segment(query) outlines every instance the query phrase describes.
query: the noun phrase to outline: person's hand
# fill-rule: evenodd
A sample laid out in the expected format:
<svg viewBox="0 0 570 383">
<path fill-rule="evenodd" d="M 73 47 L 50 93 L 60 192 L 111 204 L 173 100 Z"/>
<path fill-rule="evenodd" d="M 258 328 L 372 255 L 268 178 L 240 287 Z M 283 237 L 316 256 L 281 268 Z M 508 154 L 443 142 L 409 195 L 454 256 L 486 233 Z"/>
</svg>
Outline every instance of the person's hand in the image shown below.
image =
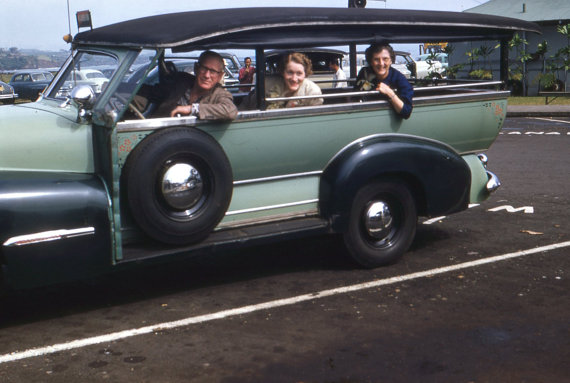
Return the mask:
<svg viewBox="0 0 570 383">
<path fill-rule="evenodd" d="M 178 115 L 190 115 L 192 111 L 192 107 L 191 105 L 188 105 L 184 106 L 178 106 L 173 110 L 171 112 L 170 116 L 173 117 L 177 116 Z"/>
<path fill-rule="evenodd" d="M 376 90 L 377 90 L 382 94 L 386 95 L 390 100 L 396 96 L 396 94 L 389 86 L 382 82 L 377 86 Z"/>
<path fill-rule="evenodd" d="M 394 90 L 387 85 L 382 82 L 376 87 L 377 92 L 378 91 L 387 97 L 388 97 L 389 100 L 392 100 L 395 96 L 396 98 L 396 92 L 394 92 Z"/>
</svg>

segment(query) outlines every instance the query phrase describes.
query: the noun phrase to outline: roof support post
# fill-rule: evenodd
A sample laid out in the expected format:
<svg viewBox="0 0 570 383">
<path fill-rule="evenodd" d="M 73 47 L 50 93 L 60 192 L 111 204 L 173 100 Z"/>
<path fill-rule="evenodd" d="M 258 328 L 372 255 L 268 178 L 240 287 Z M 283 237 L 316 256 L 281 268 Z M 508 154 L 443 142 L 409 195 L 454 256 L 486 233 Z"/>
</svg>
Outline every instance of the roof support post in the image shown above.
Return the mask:
<svg viewBox="0 0 570 383">
<path fill-rule="evenodd" d="M 260 110 L 266 110 L 265 93 L 265 56 L 263 48 L 256 48 L 256 81 L 255 88 L 257 105 Z"/>
<path fill-rule="evenodd" d="M 350 44 L 349 48 L 349 52 L 350 72 L 350 77 L 352 78 L 356 78 L 357 74 L 356 72 L 357 68 L 357 55 L 356 44 Z"/>
<path fill-rule="evenodd" d="M 507 89 L 508 74 L 509 62 L 509 41 L 503 38 L 500 42 L 500 79 L 503 84 L 501 86 L 503 90 Z"/>
</svg>

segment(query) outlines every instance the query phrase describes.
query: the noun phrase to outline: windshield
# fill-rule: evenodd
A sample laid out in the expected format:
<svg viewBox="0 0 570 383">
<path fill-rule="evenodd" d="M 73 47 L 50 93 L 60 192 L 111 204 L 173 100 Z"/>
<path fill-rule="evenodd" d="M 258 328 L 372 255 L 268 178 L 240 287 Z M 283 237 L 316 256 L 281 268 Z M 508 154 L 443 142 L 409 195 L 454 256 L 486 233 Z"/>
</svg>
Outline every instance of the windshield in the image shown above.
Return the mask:
<svg viewBox="0 0 570 383">
<path fill-rule="evenodd" d="M 112 75 L 118 67 L 118 61 L 116 57 L 109 55 L 99 53 L 87 52 L 79 52 L 74 58 L 72 64 L 66 68 L 66 71 L 47 97 L 64 100 L 69 96 L 72 89 L 78 85 L 89 85 L 93 90 L 96 96 L 100 95 L 103 91 L 108 83 L 111 76 L 106 77 L 103 73 L 96 68 L 101 67 L 114 68 L 111 72 Z"/>
</svg>

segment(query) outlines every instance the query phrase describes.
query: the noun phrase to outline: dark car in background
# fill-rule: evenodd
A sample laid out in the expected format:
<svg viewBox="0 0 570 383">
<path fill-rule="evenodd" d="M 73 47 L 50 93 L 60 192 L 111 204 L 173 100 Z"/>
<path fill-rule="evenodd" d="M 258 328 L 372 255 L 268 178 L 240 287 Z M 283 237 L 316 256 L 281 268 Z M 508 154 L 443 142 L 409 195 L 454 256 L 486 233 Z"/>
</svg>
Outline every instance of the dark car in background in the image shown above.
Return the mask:
<svg viewBox="0 0 570 383">
<path fill-rule="evenodd" d="M 10 85 L 14 88 L 15 93 L 17 93 L 19 98 L 28 99 L 35 102 L 39 95 L 51 81 L 53 77 L 52 73 L 46 70 L 33 70 L 22 70 L 15 72 L 10 81 Z"/>
<path fill-rule="evenodd" d="M 0 102 L 3 103 L 9 104 L 14 103 L 14 102 L 18 95 L 14 92 L 14 88 L 10 85 L 2 81 L 0 81 Z"/>
</svg>

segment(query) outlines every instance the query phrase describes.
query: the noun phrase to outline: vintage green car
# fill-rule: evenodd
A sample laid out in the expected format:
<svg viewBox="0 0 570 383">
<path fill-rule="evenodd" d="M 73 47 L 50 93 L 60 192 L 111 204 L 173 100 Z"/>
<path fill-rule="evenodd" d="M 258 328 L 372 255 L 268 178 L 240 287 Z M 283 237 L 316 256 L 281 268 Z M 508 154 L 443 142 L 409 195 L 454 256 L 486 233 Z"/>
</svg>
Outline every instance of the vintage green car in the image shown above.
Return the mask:
<svg viewBox="0 0 570 383">
<path fill-rule="evenodd" d="M 72 54 L 37 102 L 0 108 L 0 262 L 3 282 L 15 289 L 83 277 L 146 261 L 164 260 L 290 236 L 329 233 L 342 233 L 349 252 L 364 267 L 375 267 L 397 261 L 414 240 L 418 216 L 437 216 L 457 212 L 486 199 L 500 183 L 486 168 L 483 152 L 494 142 L 505 119 L 507 91 L 497 90 L 498 83 L 453 84 L 416 88 L 412 115 L 407 121 L 397 116 L 387 101 L 378 98 L 364 101 L 361 96 L 376 92 L 323 89 L 323 105 L 285 109 L 266 109 L 264 94 L 265 51 L 287 49 L 329 47 L 350 51 L 352 78 L 355 74 L 357 46 L 387 40 L 395 43 L 495 39 L 505 43 L 516 30 L 539 32 L 537 25 L 513 19 L 474 14 L 376 9 L 302 8 L 244 8 L 167 14 L 118 23 L 75 35 Z M 165 81 L 171 65 L 163 58 L 208 49 L 254 49 L 257 72 L 257 109 L 240 111 L 235 121 L 204 121 L 194 117 L 154 118 L 149 110 L 139 110 L 134 99 L 153 67 L 165 68 L 158 81 Z M 112 65 L 115 69 L 108 83 L 100 89 L 73 83 L 73 71 Z M 129 81 L 129 74 L 142 64 L 147 68 L 141 81 Z"/>
</svg>

